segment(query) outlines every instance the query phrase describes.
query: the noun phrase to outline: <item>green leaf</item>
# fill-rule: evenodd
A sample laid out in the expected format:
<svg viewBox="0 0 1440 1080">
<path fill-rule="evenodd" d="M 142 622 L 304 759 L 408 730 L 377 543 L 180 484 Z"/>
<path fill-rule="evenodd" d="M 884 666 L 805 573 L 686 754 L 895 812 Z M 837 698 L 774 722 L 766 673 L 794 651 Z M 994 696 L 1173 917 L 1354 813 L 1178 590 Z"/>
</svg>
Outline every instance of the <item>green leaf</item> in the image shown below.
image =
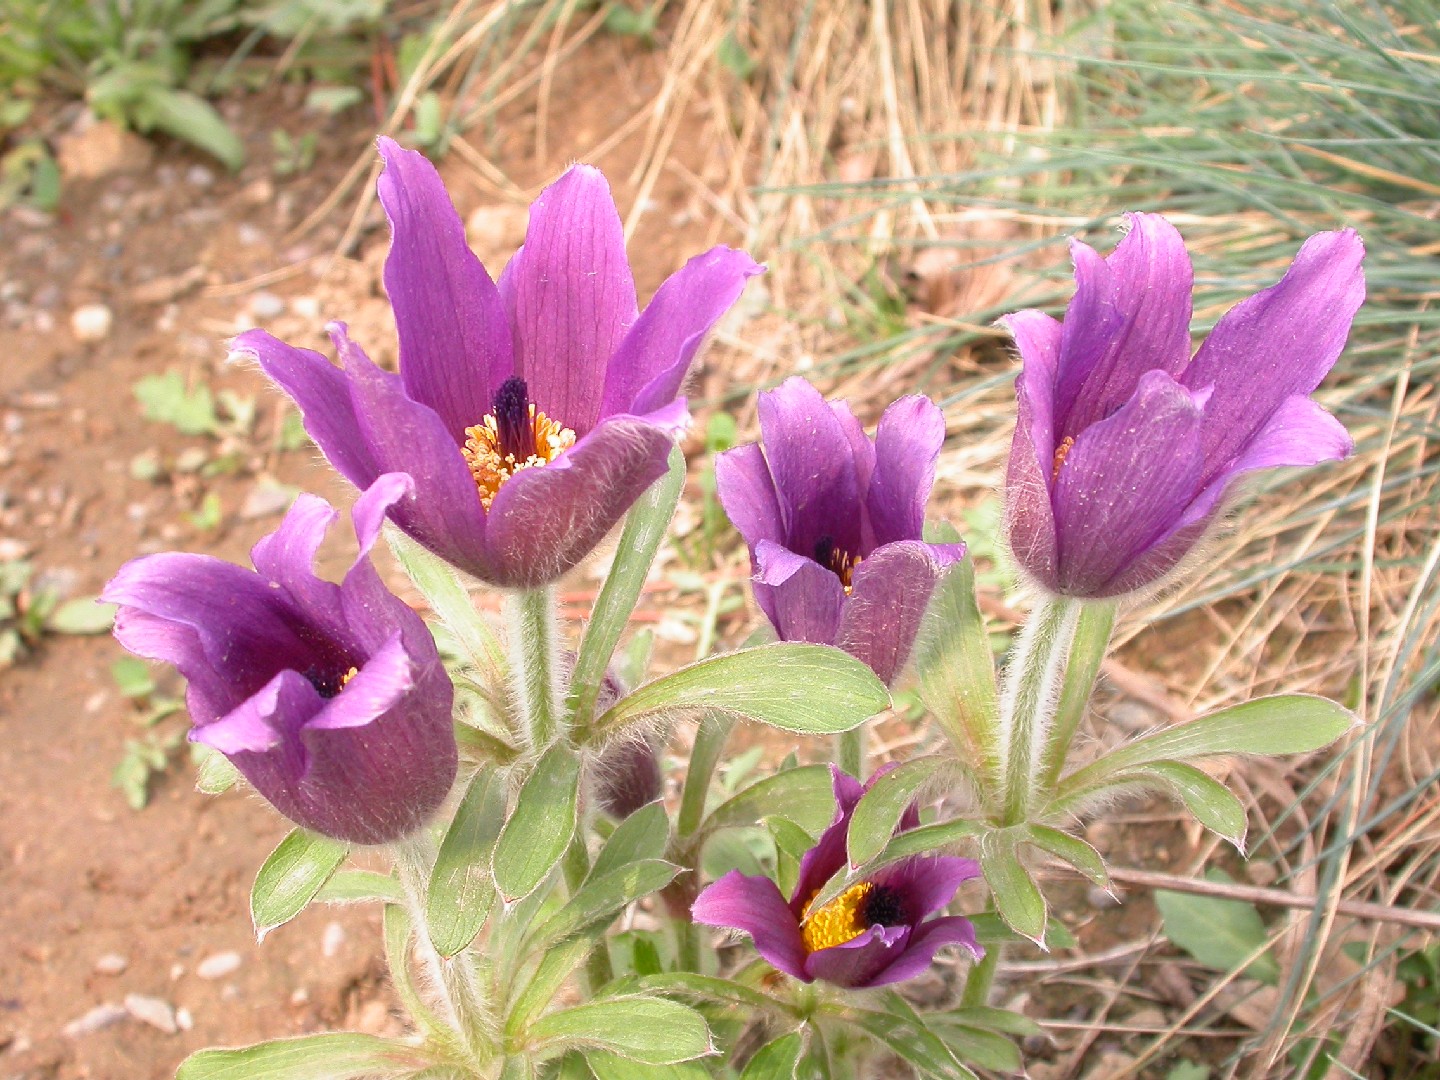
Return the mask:
<svg viewBox="0 0 1440 1080">
<path fill-rule="evenodd" d="M 698 1062 L 689 1061 L 665 1065 L 650 1065 L 644 1071 L 643 1076 L 638 1075 L 635 1064 L 626 1058 L 596 1050 L 589 1050 L 584 1053 L 584 1058 L 597 1080 L 710 1080 L 712 1073 Z"/>
<path fill-rule="evenodd" d="M 597 857 L 590 871 L 589 878 L 594 879 L 638 861 L 663 858 L 669 841 L 669 821 L 663 802 L 657 801 L 643 806 L 619 824 Z"/>
<path fill-rule="evenodd" d="M 855 808 L 848 833 L 848 853 L 851 866 L 859 866 L 878 856 L 892 838 L 906 808 L 910 806 L 919 790 L 943 772 L 948 766 L 947 759 L 935 756 L 912 759 L 877 778 Z"/>
<path fill-rule="evenodd" d="M 1233 844 L 1243 854 L 1248 822 L 1244 805 L 1225 785 L 1194 766 L 1178 762 L 1156 762 L 1117 779 L 1121 784 L 1136 780 L 1147 781 L 1147 786 L 1153 786 L 1156 781 L 1179 798 L 1202 825 Z"/>
<path fill-rule="evenodd" d="M 327 1033 L 262 1043 L 241 1049 L 225 1050 L 202 1050 L 185 1059 L 177 1069 L 176 1080 L 356 1080 L 360 1078 L 401 1077 L 431 1064 L 420 1048 L 360 1033 Z"/>
<path fill-rule="evenodd" d="M 364 93 L 356 86 L 317 86 L 310 90 L 306 97 L 304 107 L 307 111 L 320 113 L 327 116 L 333 116 L 364 100 Z"/>
<path fill-rule="evenodd" d="M 758 781 L 723 803 L 711 812 L 705 822 L 705 831 L 753 825 L 769 814 L 783 809 L 784 816 L 815 836 L 835 817 L 836 807 L 830 770 L 827 765 L 807 765 L 785 770 Z"/>
<path fill-rule="evenodd" d="M 698 1012 L 680 1003 L 661 998 L 627 996 L 598 1000 L 544 1016 L 531 1027 L 528 1034 L 536 1047 L 542 1049 L 571 1046 L 593 1048 L 611 1052 L 632 1061 L 648 1064 L 669 1064 L 694 1059 L 713 1052 L 708 1028 Z"/>
<path fill-rule="evenodd" d="M 1262 698 L 1223 709 L 1185 724 L 1147 735 L 1123 746 L 1065 778 L 1060 785 L 1053 808 L 1060 809 L 1072 793 L 1093 789 L 1100 781 L 1159 762 L 1233 754 L 1279 755 L 1310 752 L 1328 746 L 1356 723 L 1352 713 L 1332 701 L 1313 695 L 1287 694 Z"/>
<path fill-rule="evenodd" d="M 899 833 L 891 839 L 879 856 L 858 868 L 852 868 L 848 873 L 836 875 L 816 896 L 811 905 L 817 908 L 836 898 L 853 884 L 868 879 L 881 869 L 917 855 L 928 854 L 949 848 L 963 840 L 986 834 L 990 826 L 962 819 L 919 827 Z"/>
<path fill-rule="evenodd" d="M 258 873 L 251 892 L 252 921 L 261 940 L 273 929 L 291 920 L 311 901 L 347 856 L 349 848 L 345 843 L 297 828 L 288 834 L 265 861 Z"/>
<path fill-rule="evenodd" d="M 569 844 L 575 830 L 581 762 L 572 749 L 563 744 L 555 744 L 544 753 L 520 790 L 513 813 L 503 826 L 494 850 L 493 867 L 495 885 L 508 903 L 532 893 L 556 866 Z"/>
<path fill-rule="evenodd" d="M 232 172 L 238 171 L 245 162 L 244 144 L 208 101 L 192 93 L 156 84 L 144 86 L 143 94 L 133 107 L 136 124 L 143 130 L 158 129 L 204 150 L 219 160 Z"/>
<path fill-rule="evenodd" d="M 591 876 L 563 907 L 534 930 L 530 946 L 532 950 L 549 948 L 566 937 L 592 929 L 603 929 L 624 907 L 666 886 L 675 878 L 680 868 L 661 859 L 647 859 L 618 867 L 598 876 Z"/>
<path fill-rule="evenodd" d="M 478 611 L 452 568 L 395 528 L 387 528 L 386 537 L 393 554 L 407 575 L 425 599 L 430 608 L 454 637 L 472 667 L 487 675 L 505 670 L 505 656 L 503 648 L 483 616 Z"/>
<path fill-rule="evenodd" d="M 354 903 L 378 901 L 393 904 L 401 904 L 406 899 L 399 883 L 392 876 L 368 870 L 352 869 L 337 871 L 316 894 L 314 902 L 333 903 Z"/>
<path fill-rule="evenodd" d="M 757 67 L 757 62 L 740 42 L 732 29 L 726 33 L 717 48 L 717 59 L 723 67 L 740 80 L 747 80 Z"/>
<path fill-rule="evenodd" d="M 155 683 L 150 665 L 144 661 L 132 656 L 123 656 L 112 663 L 111 670 L 112 679 L 123 696 L 134 699 L 149 697 L 155 690 Z"/>
<path fill-rule="evenodd" d="M 492 769 L 484 769 L 473 778 L 442 841 L 429 882 L 426 917 L 432 944 L 442 957 L 452 957 L 469 945 L 485 922 L 495 901 L 495 888 L 490 869 L 490 859 L 505 816 L 505 783 Z"/>
<path fill-rule="evenodd" d="M 742 984 L 724 979 L 685 972 L 670 972 L 644 977 L 637 984 L 643 989 L 670 994 L 681 994 L 697 998 L 704 1001 L 728 1005 L 737 1005 L 760 1010 L 774 1009 L 777 1001 L 767 995 Z"/>
<path fill-rule="evenodd" d="M 1044 826 L 1033 825 L 1025 827 L 1025 835 L 1029 842 L 1071 866 L 1100 888 L 1109 890 L 1109 879 L 1102 857 L 1093 847 L 1084 841 L 1060 830 Z"/>
<path fill-rule="evenodd" d="M 944 1042 L 922 1024 L 892 1013 L 849 1008 L 843 1015 L 894 1053 L 920 1070 L 921 1075 L 946 1080 L 976 1080 L 974 1073 L 956 1059 Z"/>
<path fill-rule="evenodd" d="M 101 603 L 93 596 L 75 598 L 62 604 L 49 614 L 46 625 L 52 632 L 76 635 L 85 635 L 109 632 L 114 624 L 114 618 L 118 605 L 109 603 Z"/>
<path fill-rule="evenodd" d="M 1045 1030 L 1032 1019 L 1020 1012 L 988 1006 L 969 1006 L 938 1015 L 964 1025 L 1021 1036 L 1042 1036 Z"/>
<path fill-rule="evenodd" d="M 958 1059 L 1002 1074 L 1015 1074 L 1023 1072 L 1023 1062 L 1019 1047 L 1010 1039 L 995 1032 L 956 1022 L 951 1014 L 935 1014 L 925 1016 L 926 1026 L 937 1035 Z"/>
<path fill-rule="evenodd" d="M 232 787 L 240 778 L 239 770 L 222 754 L 207 747 L 207 753 L 200 763 L 196 779 L 196 790 L 204 794 L 218 795 Z"/>
<path fill-rule="evenodd" d="M 1263 922 L 1255 905 L 1242 901 L 1156 889 L 1154 899 L 1162 917 L 1166 937 L 1201 963 L 1217 971 L 1232 972 L 1239 968 L 1267 942 L 1268 936 Z M 1269 985 L 1277 984 L 1280 968 L 1274 956 L 1267 952 L 1256 956 L 1245 968 L 1245 974 Z M 1205 876 L 1212 881 L 1230 881 L 1222 872 L 1213 870 Z"/>
<path fill-rule="evenodd" d="M 801 1035 L 797 1032 L 792 1032 L 761 1047 L 751 1058 L 741 1075 L 741 1080 L 794 1080 L 796 1070 L 803 1048 Z"/>
<path fill-rule="evenodd" d="M 147 419 L 173 426 L 184 435 L 212 435 L 218 432 L 219 422 L 215 411 L 213 398 L 208 387 L 201 382 L 191 391 L 178 371 L 170 370 L 161 375 L 155 374 L 144 376 L 134 385 L 134 393 Z"/>
<path fill-rule="evenodd" d="M 1165 1080 L 1208 1080 L 1211 1074 L 1210 1070 L 1207 1066 L 1194 1062 L 1180 1062 L 1175 1065 L 1167 1072 Z"/>
<path fill-rule="evenodd" d="M 920 698 L 957 750 L 961 761 L 969 765 L 974 775 L 984 780 L 994 772 L 998 741 L 999 705 L 993 654 L 985 624 L 976 602 L 973 559 L 968 555 L 946 571 L 933 592 L 914 647 Z"/>
<path fill-rule="evenodd" d="M 670 453 L 668 471 L 647 490 L 628 513 L 617 548 L 617 554 L 594 605 L 573 667 L 567 706 L 574 723 L 583 728 L 590 721 L 603 680 L 621 636 L 633 612 L 656 553 L 674 513 L 685 478 L 685 458 L 677 446 Z"/>
<path fill-rule="evenodd" d="M 852 729 L 886 708 L 890 700 L 884 686 L 869 667 L 833 647 L 803 643 L 785 642 L 739 650 L 702 660 L 638 688 L 611 707 L 593 726 L 599 734 L 609 735 L 636 724 L 688 711 L 715 712 L 754 720 L 798 734 L 832 734 Z"/>
<path fill-rule="evenodd" d="M 539 961 L 529 979 L 509 988 L 512 992 L 505 1024 L 505 1034 L 511 1038 L 519 1037 L 541 1012 L 552 1004 L 559 991 L 575 970 L 586 958 L 594 946 L 592 941 L 581 938 L 555 945 L 541 953 Z"/>
<path fill-rule="evenodd" d="M 980 847 L 980 861 L 984 877 L 991 890 L 997 911 L 1008 926 L 1017 933 L 1038 944 L 1043 944 L 1046 925 L 1046 904 L 1042 894 L 1019 858 L 1015 834 L 1006 830 L 998 830 L 982 835 Z"/>
</svg>

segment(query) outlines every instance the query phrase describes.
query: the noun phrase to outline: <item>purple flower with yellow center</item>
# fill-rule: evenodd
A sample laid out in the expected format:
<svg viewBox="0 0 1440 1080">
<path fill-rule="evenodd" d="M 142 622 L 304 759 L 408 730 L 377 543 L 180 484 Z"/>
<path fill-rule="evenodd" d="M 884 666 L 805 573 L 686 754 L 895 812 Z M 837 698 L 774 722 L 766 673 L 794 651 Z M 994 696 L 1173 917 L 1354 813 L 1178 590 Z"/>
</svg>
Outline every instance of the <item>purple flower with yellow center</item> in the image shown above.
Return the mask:
<svg viewBox="0 0 1440 1080">
<path fill-rule="evenodd" d="M 458 771 L 452 721 L 453 687 L 423 620 L 383 585 L 368 556 L 390 507 L 411 493 L 412 481 L 405 475 L 387 474 L 365 490 L 352 511 L 359 554 L 339 585 L 317 578 L 312 568 L 316 551 L 337 514 L 323 499 L 301 494 L 276 530 L 252 550 L 253 571 L 202 554 L 164 553 L 131 560 L 105 588 L 103 599 L 118 604 L 114 634 L 126 648 L 141 656 L 174 664 L 187 680 L 187 705 L 193 725 L 190 738 L 221 752 L 278 811 L 305 828 L 346 841 L 371 845 L 396 840 L 418 829 L 444 800 Z"/>
<path fill-rule="evenodd" d="M 796 377 L 758 398 L 762 442 L 722 453 L 716 463 L 717 490 L 724 509 L 750 547 L 755 598 L 781 639 L 836 645 L 869 665 L 888 686 L 904 667 L 933 587 L 943 570 L 964 555 L 965 545 L 923 542 L 924 514 L 946 428 L 941 410 L 925 396 L 904 397 L 886 408 L 872 441 L 844 402 L 827 403 L 806 380 Z"/>
<path fill-rule="evenodd" d="M 403 472 L 414 478 L 414 493 L 391 507 L 390 517 L 404 532 L 453 565 L 495 585 L 528 589 L 552 582 L 586 556 L 648 486 L 664 473 L 670 448 L 690 417 L 678 392 L 708 330 L 739 297 L 746 279 L 762 270 L 744 253 L 721 246 L 692 259 L 661 286 L 643 313 L 639 312 L 620 220 L 602 174 L 592 167 L 575 165 L 534 201 L 524 244 L 495 283 L 466 244 L 464 228 L 432 164 L 382 137 L 379 197 L 392 226 L 392 246 L 383 272 L 399 335 L 399 375 L 387 373 L 371 362 L 337 322 L 329 329 L 342 366 L 257 330 L 236 337 L 233 348 L 256 357 L 263 370 L 299 404 L 307 431 L 337 470 L 362 490 L 384 473 Z"/>
<path fill-rule="evenodd" d="M 948 856 L 918 856 L 884 869 L 817 908 L 813 902 L 829 880 L 846 867 L 848 830 L 854 809 L 868 786 L 831 766 L 838 813 L 813 848 L 802 857 L 796 887 L 788 903 L 772 879 L 731 871 L 699 893 L 691 912 L 696 923 L 741 930 L 751 936 L 758 951 L 774 967 L 806 983 L 819 979 L 844 988 L 864 988 L 896 983 L 919 975 L 930 966 L 937 951 L 947 945 L 962 945 L 977 960 L 984 955 L 969 919 L 957 916 L 930 917 L 948 905 L 962 883 L 981 875 L 975 860 Z M 914 806 L 908 808 L 898 828 L 903 831 L 920 824 Z"/>
<path fill-rule="evenodd" d="M 1019 417 L 1008 467 L 1006 528 L 1016 561 L 1047 592 L 1100 599 L 1141 589 L 1164 577 L 1193 548 L 1218 516 L 1237 476 L 1254 470 L 1279 466 L 1307 466 L 1348 456 L 1354 445 L 1341 423 L 1309 398 L 1335 363 L 1365 294 L 1362 241 L 1352 229 L 1315 234 L 1304 243 L 1282 280 L 1226 312 L 1192 358 L 1190 348 L 1193 270 L 1182 240 L 1173 226 L 1155 214 L 1132 214 L 1130 231 L 1106 259 L 1081 242 L 1072 242 L 1077 290 L 1062 323 L 1039 311 L 1024 311 L 1001 320 L 1013 334 L 1024 365 L 1017 382 Z"/>
</svg>

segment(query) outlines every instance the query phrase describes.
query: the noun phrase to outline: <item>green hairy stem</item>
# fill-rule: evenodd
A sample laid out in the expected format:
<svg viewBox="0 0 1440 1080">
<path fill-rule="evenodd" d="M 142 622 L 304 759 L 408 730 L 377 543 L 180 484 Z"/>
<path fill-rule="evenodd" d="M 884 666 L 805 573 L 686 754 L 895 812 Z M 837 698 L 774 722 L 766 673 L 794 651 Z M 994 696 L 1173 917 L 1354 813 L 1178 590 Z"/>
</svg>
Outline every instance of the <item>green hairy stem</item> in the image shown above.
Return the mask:
<svg viewBox="0 0 1440 1080">
<path fill-rule="evenodd" d="M 523 727 L 532 750 L 540 753 L 561 735 L 563 700 L 558 652 L 553 585 L 512 593 L 506 596 L 506 622 L 510 632 L 511 669 Z"/>
</svg>

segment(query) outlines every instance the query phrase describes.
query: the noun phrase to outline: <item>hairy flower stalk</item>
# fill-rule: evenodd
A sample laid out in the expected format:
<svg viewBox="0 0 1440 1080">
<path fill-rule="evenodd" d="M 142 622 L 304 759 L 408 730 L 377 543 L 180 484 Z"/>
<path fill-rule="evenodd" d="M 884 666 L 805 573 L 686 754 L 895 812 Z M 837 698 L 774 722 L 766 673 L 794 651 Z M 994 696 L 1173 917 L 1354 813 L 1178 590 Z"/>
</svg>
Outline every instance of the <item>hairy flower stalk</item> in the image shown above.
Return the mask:
<svg viewBox="0 0 1440 1080">
<path fill-rule="evenodd" d="M 505 603 L 506 618 L 510 639 L 510 666 L 521 722 L 521 729 L 535 753 L 543 752 L 562 732 L 564 695 L 560 684 L 561 676 L 553 586 L 508 593 Z"/>
<path fill-rule="evenodd" d="M 485 582 L 525 590 L 551 584 L 585 558 L 667 466 L 668 455 L 690 418 L 679 391 L 708 332 L 740 295 L 746 280 L 763 270 L 741 251 L 719 246 L 692 259 L 663 283 L 643 312 L 639 310 L 618 213 L 600 171 L 576 164 L 532 204 L 525 242 L 495 281 L 466 245 L 464 227 L 435 169 L 423 156 L 382 137 L 379 198 L 392 226 L 392 244 L 383 275 L 399 335 L 399 375 L 375 366 L 337 321 L 329 326 L 340 367 L 317 352 L 289 345 L 258 329 L 243 333 L 232 342 L 236 352 L 253 356 L 268 376 L 299 405 L 307 431 L 338 472 L 363 489 L 380 473 L 400 472 L 413 478 L 414 493 L 388 511 L 397 527 L 441 558 Z"/>
</svg>

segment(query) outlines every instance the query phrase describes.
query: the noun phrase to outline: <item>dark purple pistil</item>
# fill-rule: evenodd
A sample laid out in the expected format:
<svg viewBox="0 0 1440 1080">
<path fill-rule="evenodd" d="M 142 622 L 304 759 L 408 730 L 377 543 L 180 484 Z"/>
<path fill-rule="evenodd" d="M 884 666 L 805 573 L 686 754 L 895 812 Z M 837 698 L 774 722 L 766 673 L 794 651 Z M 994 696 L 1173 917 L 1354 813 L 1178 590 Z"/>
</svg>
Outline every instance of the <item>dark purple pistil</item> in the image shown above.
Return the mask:
<svg viewBox="0 0 1440 1080">
<path fill-rule="evenodd" d="M 308 680 L 322 698 L 327 700 L 332 699 L 340 693 L 345 681 L 343 673 L 321 668 L 313 665 L 302 674 Z"/>
<path fill-rule="evenodd" d="M 501 455 L 511 456 L 517 461 L 523 462 L 535 453 L 534 427 L 529 412 L 530 403 L 527 384 L 523 378 L 511 376 L 502 383 L 493 398 L 492 414 L 495 418 Z"/>
<path fill-rule="evenodd" d="M 866 926 L 880 926 L 891 927 L 904 925 L 908 922 L 900 894 L 892 888 L 877 885 L 870 890 L 864 898 L 859 913 L 861 917 L 859 922 Z"/>
</svg>

